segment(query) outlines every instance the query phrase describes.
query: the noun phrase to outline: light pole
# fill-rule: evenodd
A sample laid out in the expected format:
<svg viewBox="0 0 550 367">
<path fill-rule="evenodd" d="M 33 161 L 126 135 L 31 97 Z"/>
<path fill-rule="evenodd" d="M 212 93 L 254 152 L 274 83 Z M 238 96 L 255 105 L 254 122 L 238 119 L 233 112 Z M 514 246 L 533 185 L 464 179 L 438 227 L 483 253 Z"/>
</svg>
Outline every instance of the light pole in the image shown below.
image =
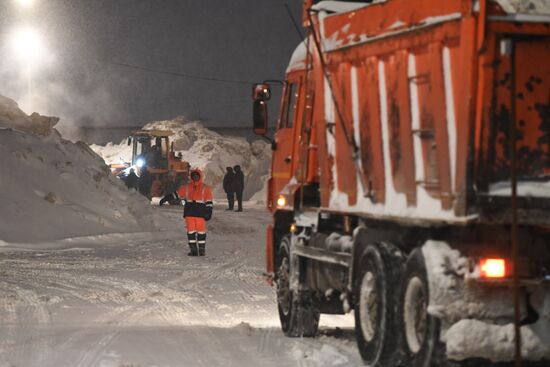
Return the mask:
<svg viewBox="0 0 550 367">
<path fill-rule="evenodd" d="M 27 100 L 28 108 L 32 110 L 32 75 L 33 71 L 37 66 L 40 61 L 45 55 L 45 49 L 40 34 L 30 27 L 23 27 L 14 31 L 11 38 L 11 45 L 17 59 L 23 66 L 26 75 L 27 83 Z"/>
<path fill-rule="evenodd" d="M 21 28 L 15 31 L 12 37 L 12 46 L 18 59 L 24 66 L 26 76 L 27 88 L 27 100 L 28 108 L 32 109 L 32 76 L 33 66 L 35 66 L 39 56 L 43 49 L 41 40 L 38 34 L 31 28 Z M 20 7 L 28 9 L 34 5 L 35 0 L 14 0 Z"/>
</svg>

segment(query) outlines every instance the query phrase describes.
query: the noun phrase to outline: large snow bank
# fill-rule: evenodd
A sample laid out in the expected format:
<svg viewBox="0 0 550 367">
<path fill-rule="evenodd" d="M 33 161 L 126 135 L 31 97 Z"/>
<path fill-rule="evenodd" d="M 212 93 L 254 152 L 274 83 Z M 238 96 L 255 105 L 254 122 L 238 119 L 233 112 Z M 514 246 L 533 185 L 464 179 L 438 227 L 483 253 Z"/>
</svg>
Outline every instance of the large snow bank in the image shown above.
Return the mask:
<svg viewBox="0 0 550 367">
<path fill-rule="evenodd" d="M 447 356 L 452 359 L 459 360 L 465 359 L 473 355 L 492 360 L 493 362 L 510 361 L 514 360 L 515 344 L 514 324 L 499 325 L 491 324 L 476 320 L 464 319 L 452 326 L 447 333 L 447 342 L 446 346 Z M 521 327 L 521 353 L 524 358 L 531 360 L 539 360 L 543 359 L 550 360 L 550 323 L 544 319 L 532 325 L 525 325 Z"/>
<path fill-rule="evenodd" d="M 192 167 L 199 167 L 205 173 L 205 182 L 213 187 L 215 197 L 220 198 L 226 197 L 222 187 L 223 177 L 228 166 L 240 165 L 245 175 L 245 183 L 244 200 L 251 199 L 261 201 L 265 196 L 265 182 L 267 181 L 270 164 L 271 154 L 270 146 L 266 142 L 259 140 L 250 143 L 244 138 L 221 135 L 206 128 L 199 121 L 190 121 L 181 116 L 171 120 L 151 122 L 142 128 L 148 130 L 154 129 L 171 130 L 175 134 L 170 138 L 174 144 L 174 148 L 177 153 L 181 152 L 184 160 L 188 161 Z M 119 144 L 110 143 L 104 146 L 92 145 L 91 148 L 103 158 L 107 164 L 118 163 L 122 160 L 129 161 L 131 157 L 131 149 L 125 140 Z"/>
<path fill-rule="evenodd" d="M 111 175 L 103 160 L 83 143 L 72 143 L 63 139 L 53 127 L 57 119 L 45 117 L 35 114 L 33 118 L 21 111 L 13 100 L 0 96 L 0 240 L 11 242 L 32 242 L 91 235 L 120 232 L 146 231 L 154 228 L 151 209 L 147 202 L 141 195 L 127 190 L 123 183 Z"/>
</svg>

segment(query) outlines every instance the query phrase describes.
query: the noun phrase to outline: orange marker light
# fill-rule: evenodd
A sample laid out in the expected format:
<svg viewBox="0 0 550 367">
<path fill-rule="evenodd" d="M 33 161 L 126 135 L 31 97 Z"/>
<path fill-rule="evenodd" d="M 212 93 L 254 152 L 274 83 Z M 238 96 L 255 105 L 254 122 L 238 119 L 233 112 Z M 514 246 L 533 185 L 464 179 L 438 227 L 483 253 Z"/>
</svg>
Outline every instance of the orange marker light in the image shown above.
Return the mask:
<svg viewBox="0 0 550 367">
<path fill-rule="evenodd" d="M 480 259 L 480 276 L 483 278 L 504 278 L 506 275 L 506 261 L 503 259 Z"/>
</svg>

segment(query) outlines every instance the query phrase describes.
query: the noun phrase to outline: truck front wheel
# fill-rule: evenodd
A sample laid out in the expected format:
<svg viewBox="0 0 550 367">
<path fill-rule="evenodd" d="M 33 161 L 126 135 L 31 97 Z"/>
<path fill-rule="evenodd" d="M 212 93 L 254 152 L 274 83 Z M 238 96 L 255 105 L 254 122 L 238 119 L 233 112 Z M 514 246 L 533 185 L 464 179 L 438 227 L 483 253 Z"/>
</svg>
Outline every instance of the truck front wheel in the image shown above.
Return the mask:
<svg viewBox="0 0 550 367">
<path fill-rule="evenodd" d="M 378 366 L 392 366 L 395 359 L 398 338 L 395 334 L 396 327 L 395 322 L 395 288 L 399 283 L 402 261 L 391 253 L 392 246 L 384 244 L 368 244 L 361 257 L 356 279 L 355 294 L 355 334 L 361 356 L 367 366 L 371 367 Z"/>
<path fill-rule="evenodd" d="M 318 328 L 320 313 L 312 307 L 311 302 L 303 295 L 299 295 L 290 288 L 291 261 L 290 256 L 290 236 L 286 236 L 282 239 L 279 251 L 279 257 L 277 273 L 277 295 L 279 315 L 282 329 L 285 335 L 289 337 L 310 337 L 315 336 Z"/>
</svg>

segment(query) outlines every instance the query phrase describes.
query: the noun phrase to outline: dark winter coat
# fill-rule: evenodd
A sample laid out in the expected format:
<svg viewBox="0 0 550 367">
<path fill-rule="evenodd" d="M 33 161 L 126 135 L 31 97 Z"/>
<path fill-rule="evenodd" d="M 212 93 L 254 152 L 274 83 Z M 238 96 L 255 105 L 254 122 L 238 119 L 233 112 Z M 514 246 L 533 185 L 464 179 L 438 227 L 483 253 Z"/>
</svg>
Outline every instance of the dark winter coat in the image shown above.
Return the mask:
<svg viewBox="0 0 550 367">
<path fill-rule="evenodd" d="M 125 183 L 128 188 L 131 189 L 137 189 L 138 187 L 138 181 L 139 179 L 137 175 L 135 174 L 133 170 L 132 170 L 125 179 Z"/>
<path fill-rule="evenodd" d="M 149 198 L 151 185 L 153 180 L 153 176 L 148 172 L 147 168 L 144 168 L 141 173 L 141 175 L 138 182 L 139 192 L 143 195 Z"/>
<path fill-rule="evenodd" d="M 235 183 L 235 174 L 232 168 L 228 166 L 227 171 L 223 179 L 223 188 L 225 193 L 234 193 L 235 191 L 235 187 L 234 189 Z"/>
<path fill-rule="evenodd" d="M 191 172 L 198 172 L 200 176 L 200 180 L 196 182 L 191 180 L 189 183 L 181 186 L 174 192 L 165 196 L 160 202 L 162 206 L 165 202 L 169 202 L 175 199 L 182 200 L 182 204 L 184 205 L 184 210 L 183 217 L 198 217 L 208 220 L 212 217 L 213 207 L 213 198 L 210 186 L 203 183 L 203 176 L 201 171 L 196 169 Z"/>
<path fill-rule="evenodd" d="M 244 189 L 244 175 L 241 169 L 238 165 L 234 167 L 235 175 L 234 188 L 235 192 L 242 192 Z"/>
</svg>

